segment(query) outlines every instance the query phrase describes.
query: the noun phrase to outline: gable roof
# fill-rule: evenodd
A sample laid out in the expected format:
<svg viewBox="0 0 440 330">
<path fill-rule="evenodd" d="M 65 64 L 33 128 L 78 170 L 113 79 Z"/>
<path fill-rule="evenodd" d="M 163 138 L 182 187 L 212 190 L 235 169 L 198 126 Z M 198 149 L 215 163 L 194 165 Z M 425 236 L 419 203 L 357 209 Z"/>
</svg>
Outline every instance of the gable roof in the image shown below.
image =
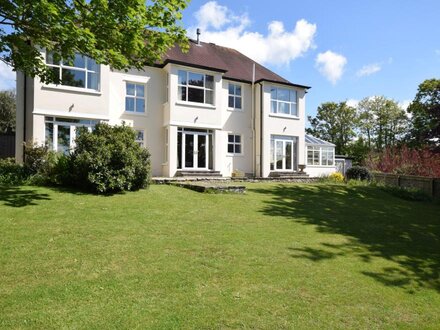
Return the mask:
<svg viewBox="0 0 440 330">
<path fill-rule="evenodd" d="M 190 39 L 189 42 L 190 47 L 188 53 L 183 53 L 177 45 L 170 49 L 163 58 L 163 66 L 169 63 L 179 64 L 199 68 L 206 69 L 223 73 L 223 78 L 248 83 L 252 83 L 253 64 L 255 63 L 255 82 L 265 81 L 293 86 L 308 89 L 309 86 L 294 84 L 254 61 L 248 57 L 234 49 L 221 46 L 210 43 L 200 42 L 198 45 L 196 41 Z"/>
<path fill-rule="evenodd" d="M 311 145 L 316 145 L 327 146 L 331 147 L 331 146 L 335 147 L 335 144 L 333 144 L 329 142 L 323 140 L 310 135 L 305 135 L 305 143 Z"/>
</svg>

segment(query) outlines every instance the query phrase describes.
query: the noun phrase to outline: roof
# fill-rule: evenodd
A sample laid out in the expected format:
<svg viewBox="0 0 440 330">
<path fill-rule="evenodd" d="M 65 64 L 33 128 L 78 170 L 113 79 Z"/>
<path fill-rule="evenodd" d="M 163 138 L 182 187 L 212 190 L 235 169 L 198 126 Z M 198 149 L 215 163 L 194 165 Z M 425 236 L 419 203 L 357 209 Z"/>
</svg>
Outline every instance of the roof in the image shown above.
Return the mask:
<svg viewBox="0 0 440 330">
<path fill-rule="evenodd" d="M 170 49 L 163 58 L 163 66 L 169 63 L 180 64 L 224 73 L 223 78 L 243 82 L 252 83 L 253 65 L 255 63 L 255 82 L 265 81 L 293 86 L 307 89 L 311 87 L 292 83 L 256 62 L 234 49 L 221 46 L 211 43 L 200 42 L 198 45 L 196 41 L 190 39 L 189 42 L 190 47 L 188 53 L 183 53 L 178 45 Z"/>
<path fill-rule="evenodd" d="M 335 145 L 331 143 L 318 138 L 314 137 L 310 135 L 305 135 L 305 143 L 308 144 L 318 145 L 325 146 L 332 146 L 334 147 Z"/>
</svg>

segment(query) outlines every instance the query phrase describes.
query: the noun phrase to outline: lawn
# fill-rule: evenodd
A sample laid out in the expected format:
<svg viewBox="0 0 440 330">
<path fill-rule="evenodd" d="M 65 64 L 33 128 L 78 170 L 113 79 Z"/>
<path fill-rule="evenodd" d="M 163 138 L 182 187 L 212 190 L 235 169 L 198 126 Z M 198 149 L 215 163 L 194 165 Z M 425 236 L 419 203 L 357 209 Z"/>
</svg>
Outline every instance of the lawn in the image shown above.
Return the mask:
<svg viewBox="0 0 440 330">
<path fill-rule="evenodd" d="M 440 205 L 430 202 L 411 202 L 402 200 L 374 187 L 314 184 L 247 184 L 248 192 L 244 195 L 222 194 L 203 194 L 173 186 L 152 186 L 147 190 L 105 197 L 37 187 L 0 188 L 0 328 L 83 328 L 92 329 L 115 328 L 202 328 L 206 329 L 241 328 L 277 329 L 288 328 L 388 328 L 440 328 Z"/>
</svg>

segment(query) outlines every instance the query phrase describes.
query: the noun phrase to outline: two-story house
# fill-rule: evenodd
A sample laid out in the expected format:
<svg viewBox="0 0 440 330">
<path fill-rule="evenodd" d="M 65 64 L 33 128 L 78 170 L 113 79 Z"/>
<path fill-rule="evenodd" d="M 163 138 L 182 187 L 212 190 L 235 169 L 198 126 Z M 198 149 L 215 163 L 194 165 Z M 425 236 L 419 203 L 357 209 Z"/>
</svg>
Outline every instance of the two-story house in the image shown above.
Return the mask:
<svg viewBox="0 0 440 330">
<path fill-rule="evenodd" d="M 210 43 L 190 41 L 189 53 L 182 53 L 178 47 L 169 50 L 162 63 L 147 68 L 143 71 L 133 70 L 126 72 L 117 71 L 105 65 L 99 65 L 89 58 L 79 55 L 70 63 L 56 60 L 49 54 L 42 53 L 47 63 L 59 76 L 62 82 L 58 85 L 48 85 L 19 73 L 17 77 L 17 123 L 16 156 L 19 161 L 23 156 L 22 141 L 31 141 L 48 144 L 54 150 L 65 152 L 73 148 L 77 126 L 92 127 L 100 121 L 116 124 L 126 123 L 137 131 L 137 143 L 150 148 L 153 176 L 173 177 L 181 173 L 202 172 L 215 172 L 228 177 L 235 170 L 257 177 L 265 177 L 282 172 L 296 172 L 299 164 L 306 164 L 305 123 L 305 97 L 308 87 L 290 82 L 235 50 Z M 327 169 L 333 168 L 326 162 Z"/>
</svg>

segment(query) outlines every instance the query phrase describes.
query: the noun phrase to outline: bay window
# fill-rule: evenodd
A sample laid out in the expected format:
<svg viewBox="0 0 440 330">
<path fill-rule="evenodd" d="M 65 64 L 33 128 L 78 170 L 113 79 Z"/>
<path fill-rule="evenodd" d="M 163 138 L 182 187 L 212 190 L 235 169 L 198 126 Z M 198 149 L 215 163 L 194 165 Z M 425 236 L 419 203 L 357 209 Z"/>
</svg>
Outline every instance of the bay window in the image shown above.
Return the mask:
<svg viewBox="0 0 440 330">
<path fill-rule="evenodd" d="M 201 103 L 214 105 L 214 76 L 210 75 L 192 72 L 182 70 L 178 70 L 178 100 L 183 101 Z"/>
<path fill-rule="evenodd" d="M 292 116 L 298 117 L 297 100 L 297 92 L 294 90 L 284 88 L 272 87 L 271 90 L 271 113 Z"/>
</svg>

